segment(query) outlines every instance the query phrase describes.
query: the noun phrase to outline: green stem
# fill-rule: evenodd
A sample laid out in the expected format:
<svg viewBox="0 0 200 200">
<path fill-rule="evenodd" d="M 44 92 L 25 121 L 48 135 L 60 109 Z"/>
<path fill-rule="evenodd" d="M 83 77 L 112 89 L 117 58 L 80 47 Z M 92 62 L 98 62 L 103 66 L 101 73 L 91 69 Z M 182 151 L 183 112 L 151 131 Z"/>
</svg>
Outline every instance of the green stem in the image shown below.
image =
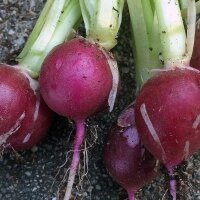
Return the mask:
<svg viewBox="0 0 200 200">
<path fill-rule="evenodd" d="M 181 9 L 187 8 L 188 3 L 187 0 L 179 0 L 180 5 Z"/>
<path fill-rule="evenodd" d="M 146 25 L 147 33 L 149 42 L 149 46 L 150 62 L 148 68 L 149 69 L 155 68 L 159 68 L 162 66 L 160 61 L 159 56 L 161 53 L 160 41 L 159 34 L 158 23 L 157 16 L 155 11 L 155 7 L 152 1 L 153 0 L 142 0 L 142 4 L 143 10 L 144 18 Z"/>
<path fill-rule="evenodd" d="M 150 69 L 158 69 L 163 67 L 162 61 L 160 57 L 161 57 L 161 53 L 162 51 L 161 46 L 160 35 L 158 25 L 158 21 L 157 16 L 155 10 L 154 12 L 154 18 L 151 31 L 150 34 L 149 40 L 150 52 Z"/>
<path fill-rule="evenodd" d="M 143 12 L 148 9 L 147 8 L 143 9 L 144 8 L 143 3 L 144 5 L 144 1 L 140 0 L 135 1 L 131 0 L 127 0 L 128 4 L 131 21 L 133 38 L 134 44 L 134 57 L 135 61 L 136 77 L 136 83 L 139 88 L 151 77 L 152 73 L 150 73 L 150 70 L 155 68 L 159 68 L 161 67 L 161 63 L 159 59 L 160 47 L 159 49 L 160 42 L 159 44 L 158 36 L 159 32 L 158 32 L 156 16 L 155 13 L 152 20 L 147 20 L 147 15 Z M 149 30 L 149 37 L 148 34 L 148 28 Z M 149 6 L 151 5 L 152 8 L 152 6 L 150 3 Z M 147 23 L 151 23 L 150 25 Z M 149 28 L 151 25 L 151 29 Z M 153 9 L 152 12 L 153 14 Z"/>
<path fill-rule="evenodd" d="M 149 0 L 150 2 L 151 7 L 153 12 L 155 11 L 155 7 L 154 0 Z"/>
<path fill-rule="evenodd" d="M 178 0 L 154 0 L 155 4 L 156 12 L 157 12 L 159 28 L 161 43 L 163 57 L 165 65 L 165 67 L 171 67 L 175 66 L 183 64 L 182 63 L 182 61 L 186 52 L 186 38 L 185 31 L 181 14 L 179 5 Z"/>
<path fill-rule="evenodd" d="M 192 55 L 194 46 L 195 35 L 196 25 L 196 11 L 195 0 L 189 0 L 191 1 L 187 0 L 189 1 L 188 3 L 188 7 L 187 24 L 187 33 L 186 48 L 185 63 L 189 65 Z"/>
<path fill-rule="evenodd" d="M 37 78 L 39 74 L 41 67 L 43 61 L 47 54 L 51 51 L 53 47 L 63 42 L 68 38 L 73 28 L 80 19 L 81 17 L 81 13 L 79 4 L 79 0 L 57 0 L 51 1 L 53 0 L 48 0 L 28 40 L 24 48 L 16 60 L 19 62 L 19 65 L 27 69 L 33 78 Z"/>
<path fill-rule="evenodd" d="M 147 30 L 147 34 L 150 35 L 154 19 L 153 12 L 153 11 L 151 7 L 151 2 L 148 0 L 142 0 L 143 14 L 144 14 L 145 22 Z"/>
<path fill-rule="evenodd" d="M 44 25 L 46 19 L 48 15 L 48 13 L 52 6 L 53 2 L 53 0 L 48 0 L 45 5 L 42 11 L 34 28 L 31 34 L 28 39 L 24 48 L 20 54 L 19 56 L 22 57 L 24 57 L 30 49 L 32 45 L 32 44 L 37 38 L 41 30 Z"/>
<path fill-rule="evenodd" d="M 181 14 L 182 12 L 182 16 L 184 19 L 187 18 L 187 7 L 183 8 L 185 9 L 182 9 Z M 200 14 L 200 1 L 197 1 L 196 4 L 196 14 Z"/>
<path fill-rule="evenodd" d="M 117 43 L 117 36 L 119 28 L 121 23 L 122 17 L 122 12 L 124 4 L 124 0 L 114 0 L 110 1 L 106 0 L 100 0 L 96 1 L 92 0 L 80 0 L 81 9 L 83 18 L 84 20 L 86 31 L 87 39 L 91 41 L 99 44 L 105 48 L 107 50 L 109 50 L 114 47 Z"/>
<path fill-rule="evenodd" d="M 141 87 L 145 81 L 149 78 L 149 73 L 147 69 L 146 69 L 149 65 L 150 60 L 149 51 L 149 44 L 147 32 L 146 25 L 144 18 L 143 10 L 141 0 L 134 1 L 130 0 L 127 0 L 130 16 L 131 17 L 132 31 L 134 42 L 134 55 L 135 63 L 136 79 L 136 83 L 138 87 Z"/>
</svg>

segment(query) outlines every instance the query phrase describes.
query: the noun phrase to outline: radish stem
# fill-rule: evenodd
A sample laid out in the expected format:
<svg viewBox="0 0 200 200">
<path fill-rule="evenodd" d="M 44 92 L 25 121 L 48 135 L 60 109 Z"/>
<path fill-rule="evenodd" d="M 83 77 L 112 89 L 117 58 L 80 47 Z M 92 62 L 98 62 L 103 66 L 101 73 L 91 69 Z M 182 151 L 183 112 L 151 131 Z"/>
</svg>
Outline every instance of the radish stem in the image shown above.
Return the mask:
<svg viewBox="0 0 200 200">
<path fill-rule="evenodd" d="M 158 34 L 159 36 L 157 21 L 157 17 L 153 8 L 153 6 L 152 2 L 148 3 L 149 7 L 147 9 L 147 6 L 144 1 L 139 0 L 137 1 L 127 0 L 128 4 L 131 21 L 133 38 L 134 42 L 134 50 L 133 48 L 135 58 L 136 78 L 137 87 L 140 88 L 151 76 L 150 69 L 155 68 L 159 68 L 162 66 L 160 60 L 159 61 L 160 45 L 160 40 L 158 40 Z M 143 11 L 147 10 L 146 11 L 148 10 L 148 14 Z M 149 20 L 148 18 L 149 14 L 151 16 Z"/>
<path fill-rule="evenodd" d="M 187 8 L 188 4 L 187 0 L 179 0 L 180 4 L 180 5 L 182 9 Z"/>
<path fill-rule="evenodd" d="M 71 164 L 70 169 L 68 181 L 66 190 L 64 200 L 69 200 L 70 198 L 73 185 L 76 173 L 80 160 L 81 144 L 84 142 L 86 130 L 85 132 L 85 120 L 80 120 L 75 123 L 76 125 L 76 133 L 74 141 L 73 155 Z"/>
<path fill-rule="evenodd" d="M 150 1 L 142 0 L 141 0 L 143 9 L 143 12 L 145 20 L 147 32 L 147 35 L 150 35 L 151 31 L 154 18 L 153 11 L 151 7 L 151 5 Z"/>
<path fill-rule="evenodd" d="M 131 19 L 132 28 L 133 30 L 132 32 L 134 40 L 134 53 L 135 57 L 136 77 L 136 82 L 138 87 L 142 87 L 141 86 L 149 77 L 149 72 L 145 69 L 149 66 L 150 60 L 149 51 L 149 43 L 148 38 L 146 25 L 141 0 L 134 1 L 130 0 L 127 0 Z"/>
<path fill-rule="evenodd" d="M 187 7 L 184 7 L 184 9 L 183 7 L 181 11 L 182 15 L 182 16 L 184 19 L 187 18 Z M 196 5 L 196 11 L 198 15 L 200 12 L 200 1 L 197 1 L 195 5 Z"/>
<path fill-rule="evenodd" d="M 100 0 L 96 1 L 92 0 L 81 0 L 80 2 L 82 14 L 83 17 L 86 30 L 86 34 L 88 39 L 93 42 L 100 44 L 102 46 L 107 50 L 109 50 L 113 48 L 117 43 L 117 36 L 119 28 L 121 23 L 122 17 L 122 12 L 124 4 L 124 0 L 114 0 L 110 1 L 104 0 Z"/>
<path fill-rule="evenodd" d="M 195 0 L 188 0 L 188 12 L 187 16 L 188 14 L 187 21 L 187 40 L 186 42 L 187 46 L 187 50 L 185 58 L 186 62 L 189 65 L 192 55 L 193 51 L 195 36 L 196 19 L 196 11 Z"/>
<path fill-rule="evenodd" d="M 182 61 L 186 52 L 186 38 L 184 26 L 181 14 L 178 0 L 154 0 L 156 11 L 157 12 L 159 28 L 161 43 L 163 57 L 164 59 L 165 67 L 179 66 L 183 65 Z"/>
<path fill-rule="evenodd" d="M 78 0 L 69 1 L 67 0 L 59 0 L 51 1 L 53 0 L 48 0 L 30 36 L 24 48 L 16 60 L 18 61 L 20 66 L 24 67 L 30 74 L 34 78 L 38 77 L 41 66 L 44 59 L 51 50 L 55 46 L 65 41 L 69 36 L 73 28 L 80 19 L 81 17 L 81 13 L 79 4 Z"/>
</svg>

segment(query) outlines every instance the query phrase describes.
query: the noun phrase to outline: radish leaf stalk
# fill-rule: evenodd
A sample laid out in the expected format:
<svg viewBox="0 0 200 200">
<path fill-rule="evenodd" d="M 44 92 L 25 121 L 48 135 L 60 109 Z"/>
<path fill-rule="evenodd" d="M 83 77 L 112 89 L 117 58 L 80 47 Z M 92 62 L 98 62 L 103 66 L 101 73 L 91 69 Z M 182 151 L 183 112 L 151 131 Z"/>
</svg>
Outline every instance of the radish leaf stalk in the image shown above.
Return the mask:
<svg viewBox="0 0 200 200">
<path fill-rule="evenodd" d="M 127 0 L 128 4 L 131 21 L 132 32 L 133 38 L 134 44 L 133 42 L 134 47 L 133 51 L 134 53 L 136 73 L 136 79 L 137 87 L 139 88 L 152 76 L 151 69 L 157 68 L 161 68 L 162 64 L 159 58 L 160 52 L 161 52 L 160 47 L 160 41 L 158 35 L 159 35 L 157 23 L 157 17 L 152 3 L 148 3 L 149 6 L 148 8 L 146 4 L 147 2 L 139 0 L 137 1 Z M 148 10 L 148 15 L 143 11 Z M 150 21 L 149 19 L 149 14 L 151 19 Z"/>
<path fill-rule="evenodd" d="M 183 6 L 181 11 L 182 15 L 182 16 L 184 19 L 187 18 L 187 12 L 188 14 L 187 7 L 188 4 L 184 4 L 184 6 Z M 198 0 L 195 5 L 196 5 L 196 14 L 199 14 L 200 12 L 200 1 Z"/>
<path fill-rule="evenodd" d="M 163 58 L 165 63 L 165 66 L 173 66 L 182 65 L 185 63 L 182 63 L 184 56 L 186 52 L 186 36 L 182 18 L 179 5 L 178 0 L 169 1 L 165 0 L 161 1 L 159 0 L 155 0 L 155 5 L 156 11 L 158 18 L 159 29 L 161 41 L 162 51 Z"/>
<path fill-rule="evenodd" d="M 112 49 L 117 43 L 117 36 L 119 28 L 121 23 L 122 17 L 122 12 L 124 4 L 124 0 L 114 0 L 110 1 L 104 0 L 95 1 L 89 0 L 80 0 L 80 3 L 83 17 L 85 25 L 87 38 L 93 42 L 95 42 L 99 44 L 103 47 L 108 50 Z"/>
<path fill-rule="evenodd" d="M 81 13 L 79 4 L 79 0 L 54 0 L 56 1 L 49 0 L 46 4 L 44 9 L 41 14 L 32 33 L 29 38 L 23 50 L 19 56 L 18 56 L 17 60 L 21 66 L 28 70 L 32 77 L 36 78 L 38 77 L 43 60 L 52 49 L 55 46 L 67 40 L 73 28 L 81 18 Z"/>
<path fill-rule="evenodd" d="M 188 4 L 188 0 L 179 0 L 180 5 L 181 9 L 187 8 Z"/>
</svg>

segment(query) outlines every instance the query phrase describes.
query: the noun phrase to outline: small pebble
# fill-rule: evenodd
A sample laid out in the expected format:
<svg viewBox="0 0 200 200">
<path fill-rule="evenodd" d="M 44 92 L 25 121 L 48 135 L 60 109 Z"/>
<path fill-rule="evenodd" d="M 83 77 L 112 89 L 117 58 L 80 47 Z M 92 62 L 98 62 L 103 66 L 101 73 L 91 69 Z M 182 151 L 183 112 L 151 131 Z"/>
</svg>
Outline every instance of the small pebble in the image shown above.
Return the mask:
<svg viewBox="0 0 200 200">
<path fill-rule="evenodd" d="M 31 176 L 32 173 L 28 171 L 24 173 L 28 176 Z"/>
</svg>

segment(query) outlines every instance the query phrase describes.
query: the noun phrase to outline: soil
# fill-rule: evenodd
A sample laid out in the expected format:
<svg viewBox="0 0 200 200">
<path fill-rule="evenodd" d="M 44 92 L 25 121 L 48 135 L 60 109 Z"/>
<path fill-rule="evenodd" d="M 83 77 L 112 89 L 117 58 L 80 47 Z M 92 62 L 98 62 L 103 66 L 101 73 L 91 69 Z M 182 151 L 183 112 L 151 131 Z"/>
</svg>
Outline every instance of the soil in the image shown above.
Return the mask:
<svg viewBox="0 0 200 200">
<path fill-rule="evenodd" d="M 56 116 L 48 135 L 43 142 L 34 147 L 30 151 L 6 153 L 0 158 L 0 200 L 55 200 L 62 199 L 65 189 L 66 184 L 64 176 L 69 166 L 70 159 L 66 159 L 67 152 L 71 149 L 74 136 L 74 127 L 72 122 L 59 116 Z M 92 144 L 88 149 L 85 155 L 87 166 L 84 173 L 83 162 L 81 163 L 81 167 L 79 175 L 74 186 L 72 199 L 97 200 L 123 200 L 128 198 L 124 190 L 110 178 L 103 164 L 103 146 L 106 141 L 107 135 L 112 124 L 123 109 L 134 100 L 135 93 L 134 68 L 134 61 L 132 53 L 131 40 L 130 25 L 127 8 L 125 8 L 123 21 L 118 40 L 119 42 L 113 51 L 117 59 L 121 76 L 121 87 L 113 113 L 104 112 L 92 118 L 87 121 L 87 144 Z M 15 63 L 15 59 L 22 49 L 28 37 L 44 4 L 44 0 L 1 0 L 0 7 L 0 62 L 5 62 L 11 64 Z M 200 199 L 200 152 L 196 154 L 176 169 L 176 178 L 178 181 L 178 200 L 196 200 Z M 141 189 L 137 194 L 137 199 L 144 200 L 169 200 L 168 185 L 168 180 L 166 172 L 163 167 L 159 176 L 150 184 Z M 66 165 L 61 167 L 62 163 Z"/>
</svg>

